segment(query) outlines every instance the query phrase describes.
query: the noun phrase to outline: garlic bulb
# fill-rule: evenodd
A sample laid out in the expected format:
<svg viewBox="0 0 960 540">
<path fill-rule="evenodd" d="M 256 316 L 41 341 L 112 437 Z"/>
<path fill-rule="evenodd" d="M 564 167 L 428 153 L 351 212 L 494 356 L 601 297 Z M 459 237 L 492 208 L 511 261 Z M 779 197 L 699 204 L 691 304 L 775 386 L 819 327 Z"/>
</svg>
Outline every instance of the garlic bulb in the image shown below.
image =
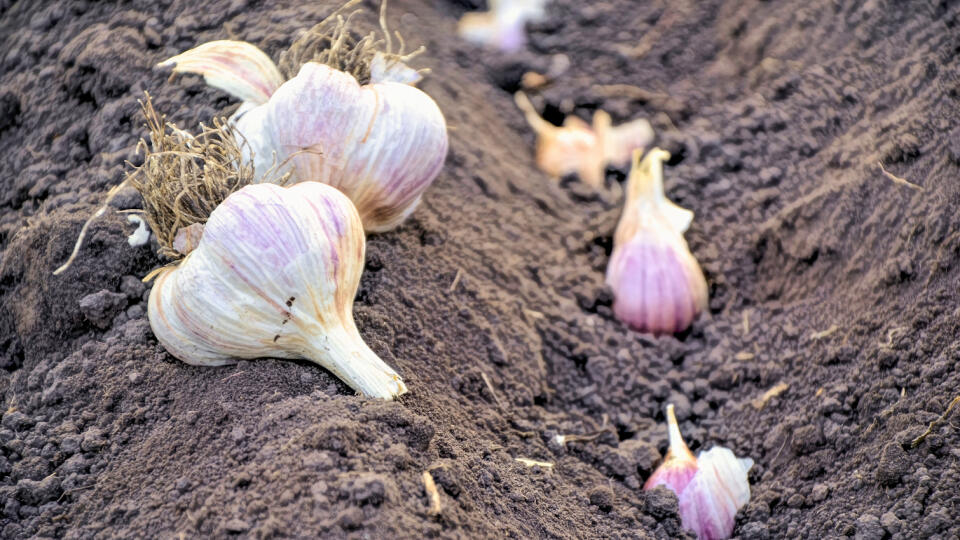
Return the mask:
<svg viewBox="0 0 960 540">
<path fill-rule="evenodd" d="M 490 0 L 490 11 L 469 13 L 464 14 L 458 24 L 458 34 L 466 40 L 481 45 L 494 47 L 506 52 L 510 52 L 518 50 L 524 46 L 526 42 L 525 25 L 527 21 L 538 21 L 544 17 L 546 0 Z"/>
<path fill-rule="evenodd" d="M 563 127 L 558 127 L 544 120 L 537 112 L 525 94 L 518 92 L 515 96 L 516 103 L 537 135 L 536 162 L 539 168 L 556 179 L 576 172 L 582 181 L 596 188 L 603 186 L 606 167 L 611 164 L 617 167 L 625 166 L 634 151 L 644 149 L 653 141 L 654 133 L 650 123 L 645 119 L 638 119 L 619 126 L 613 126 L 609 114 L 601 110 L 595 112 L 592 126 L 572 115 L 566 116 Z"/>
<path fill-rule="evenodd" d="M 270 184 L 251 184 L 232 194 L 211 213 L 197 244 L 179 266 L 160 269 L 149 298 L 148 315 L 155 336 L 172 355 L 189 364 L 213 366 L 229 364 L 236 360 L 266 357 L 308 359 L 331 371 L 355 390 L 371 397 L 390 399 L 407 391 L 402 379 L 364 343 L 353 321 L 352 307 L 364 262 L 364 236 L 359 216 L 350 201 L 336 189 L 316 182 L 305 182 L 286 188 Z"/>
<path fill-rule="evenodd" d="M 639 150 L 634 153 L 634 164 L 628 180 L 625 208 L 614 237 L 614 247 L 606 274 L 606 282 L 614 292 L 614 314 L 634 329 L 657 334 L 681 332 L 706 308 L 708 296 L 706 281 L 698 263 L 690 252 L 683 235 L 693 218 L 693 213 L 674 204 L 665 198 L 662 175 L 662 162 L 669 158 L 669 152 L 654 148 L 641 162 Z"/>
<path fill-rule="evenodd" d="M 695 458 L 682 439 L 674 412 L 674 407 L 671 403 L 667 408 L 669 448 L 663 462 L 644 485 L 644 491 L 663 485 L 678 495 L 680 516 L 684 527 L 695 532 L 700 540 L 716 540 L 729 538 L 734 528 L 736 513 L 750 500 L 750 489 L 747 475 L 754 462 L 749 458 L 738 458 L 728 448 L 714 447 Z"/>
<path fill-rule="evenodd" d="M 445 118 L 431 97 L 411 85 L 420 79 L 420 73 L 406 66 L 397 55 L 374 54 L 369 65 L 370 84 L 361 85 L 354 76 L 315 61 L 306 62 L 292 79 L 277 85 L 278 69 L 266 55 L 249 43 L 224 41 L 205 44 L 163 62 L 160 66 L 175 65 L 175 71 L 201 74 L 211 84 L 245 101 L 231 120 L 243 140 L 245 158 L 255 166 L 256 182 L 291 172 L 290 182 L 315 181 L 330 184 L 347 194 L 355 204 L 367 231 L 378 232 L 392 229 L 413 212 L 426 188 L 437 178 L 445 160 L 448 147 Z"/>
<path fill-rule="evenodd" d="M 312 61 L 304 65 L 297 76 L 282 85 L 266 103 L 250 110 L 236 120 L 236 130 L 246 138 L 257 177 L 262 177 L 279 161 L 279 173 L 292 172 L 292 181 L 318 180 L 338 188 L 350 197 L 359 211 L 366 230 L 376 232 L 392 229 L 405 219 L 415 208 L 423 192 L 438 175 L 445 159 L 448 144 L 444 119 L 439 109 L 429 96 L 412 86 L 395 82 L 378 83 L 362 86 L 351 75 Z"/>
</svg>

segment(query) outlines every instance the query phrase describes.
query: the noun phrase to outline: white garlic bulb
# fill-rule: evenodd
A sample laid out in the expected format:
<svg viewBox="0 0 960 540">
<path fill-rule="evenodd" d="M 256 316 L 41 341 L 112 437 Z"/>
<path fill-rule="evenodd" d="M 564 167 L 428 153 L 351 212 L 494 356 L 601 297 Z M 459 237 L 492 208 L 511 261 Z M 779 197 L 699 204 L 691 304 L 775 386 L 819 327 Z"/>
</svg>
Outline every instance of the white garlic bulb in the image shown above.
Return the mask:
<svg viewBox="0 0 960 540">
<path fill-rule="evenodd" d="M 669 448 L 663 462 L 644 485 L 644 490 L 649 490 L 661 485 L 665 486 L 678 495 L 680 517 L 684 527 L 695 532 L 700 540 L 719 540 L 729 538 L 734 528 L 736 513 L 750 501 L 750 490 L 747 474 L 753 465 L 753 460 L 749 458 L 737 458 L 731 450 L 723 447 L 715 447 L 694 457 L 683 440 L 675 416 L 674 407 L 671 403 L 667 408 Z"/>
<path fill-rule="evenodd" d="M 364 263 L 364 236 L 359 216 L 350 201 L 336 189 L 316 182 L 305 182 L 286 188 L 270 184 L 251 184 L 232 194 L 211 213 L 197 245 L 179 265 L 161 270 L 151 292 L 148 305 L 149 321 L 156 337 L 171 354 L 189 364 L 213 366 L 229 364 L 239 359 L 269 357 L 312 360 L 330 371 L 357 391 L 376 398 L 391 399 L 407 391 L 402 379 L 364 343 L 353 321 L 352 307 Z"/>
<path fill-rule="evenodd" d="M 257 177 L 261 177 L 279 161 L 281 173 L 291 172 L 295 181 L 318 180 L 338 188 L 349 196 L 359 211 L 366 230 L 377 232 L 394 228 L 414 210 L 421 195 L 438 174 L 443 165 L 447 151 L 446 124 L 439 109 L 429 96 L 412 86 L 395 82 L 378 83 L 361 86 L 353 76 L 318 63 L 311 62 L 304 65 L 297 76 L 283 84 L 266 103 L 248 111 L 236 121 L 236 127 L 249 144 Z"/>
<path fill-rule="evenodd" d="M 371 83 L 362 86 L 352 75 L 316 62 L 306 62 L 295 77 L 274 87 L 277 69 L 265 54 L 251 44 L 240 42 L 213 42 L 221 45 L 205 44 L 163 62 L 161 66 L 175 65 L 175 71 L 199 73 L 216 86 L 246 101 L 231 119 L 244 141 L 245 158 L 254 164 L 257 182 L 291 173 L 291 182 L 316 181 L 333 185 L 348 195 L 356 206 L 367 231 L 378 232 L 395 228 L 415 209 L 423 193 L 439 174 L 446 156 L 448 143 L 445 120 L 438 106 L 427 94 L 412 86 L 420 77 L 418 73 L 396 59 L 377 54 L 371 64 Z M 273 89 L 266 99 L 249 89 Z M 223 50 L 235 52 L 225 60 Z"/>
<path fill-rule="evenodd" d="M 634 155 L 634 165 L 629 176 L 625 208 L 614 237 L 614 247 L 606 274 L 606 281 L 614 293 L 613 311 L 617 317 L 636 330 L 659 334 L 684 331 L 707 305 L 708 296 L 706 281 L 698 263 L 691 253 L 682 235 L 693 219 L 693 213 L 674 204 L 665 198 L 662 175 L 662 163 L 671 156 L 668 152 L 655 147 L 641 162 L 639 150 Z"/>
</svg>

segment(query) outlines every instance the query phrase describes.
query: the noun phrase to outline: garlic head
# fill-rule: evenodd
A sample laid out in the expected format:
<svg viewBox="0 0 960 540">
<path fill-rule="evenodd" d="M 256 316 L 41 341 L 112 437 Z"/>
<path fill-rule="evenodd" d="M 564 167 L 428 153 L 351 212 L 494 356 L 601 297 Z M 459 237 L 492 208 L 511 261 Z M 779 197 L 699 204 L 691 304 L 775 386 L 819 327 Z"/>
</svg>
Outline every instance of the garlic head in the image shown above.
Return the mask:
<svg viewBox="0 0 960 540">
<path fill-rule="evenodd" d="M 279 162 L 280 172 L 292 172 L 292 182 L 319 181 L 333 186 L 344 192 L 355 204 L 367 231 L 378 232 L 394 228 L 414 210 L 422 194 L 439 174 L 446 156 L 448 145 L 445 120 L 435 102 L 426 94 L 412 86 L 395 82 L 374 83 L 362 86 L 350 75 L 313 61 L 304 65 L 297 76 L 283 84 L 266 103 L 251 110 L 237 120 L 236 128 L 246 138 L 257 178 L 261 178 Z"/>
<path fill-rule="evenodd" d="M 268 357 L 311 360 L 329 370 L 355 390 L 371 397 L 391 399 L 407 391 L 402 379 L 364 343 L 353 320 L 352 307 L 364 262 L 364 235 L 359 216 L 350 201 L 336 189 L 316 182 L 305 182 L 286 188 L 270 184 L 251 184 L 232 194 L 211 213 L 197 244 L 179 266 L 160 270 L 148 301 L 149 322 L 158 340 L 172 355 L 189 364 L 212 366 L 229 364 L 241 359 Z"/>
<path fill-rule="evenodd" d="M 731 450 L 723 447 L 715 447 L 694 458 L 681 436 L 674 412 L 674 407 L 671 403 L 667 408 L 669 448 L 663 462 L 644 485 L 644 490 L 649 490 L 661 485 L 665 486 L 678 496 L 680 517 L 684 527 L 695 532 L 700 540 L 719 540 L 729 538 L 734 528 L 736 513 L 750 501 L 750 490 L 747 475 L 754 462 L 749 458 L 737 458 Z"/>
<path fill-rule="evenodd" d="M 628 181 L 626 205 L 614 237 L 614 247 L 606 274 L 606 282 L 614 292 L 614 314 L 635 330 L 657 334 L 675 333 L 685 330 L 706 307 L 708 298 L 707 285 L 702 270 L 690 251 L 682 234 L 689 226 L 694 214 L 667 200 L 663 192 L 662 163 L 670 154 L 660 149 L 652 149 L 641 163 L 639 150 L 634 155 L 635 162 Z"/>
<path fill-rule="evenodd" d="M 246 162 L 254 165 L 256 182 L 270 181 L 290 173 L 289 182 L 317 181 L 337 187 L 352 199 L 368 232 L 382 232 L 396 227 L 413 212 L 426 188 L 437 178 L 447 155 L 448 145 L 445 118 L 434 100 L 412 85 L 422 77 L 419 72 L 407 66 L 399 56 L 375 53 L 370 64 L 371 83 L 362 86 L 353 75 L 314 61 L 306 62 L 294 77 L 284 83 L 276 66 L 264 53 L 249 43 L 224 41 L 205 44 L 159 64 L 175 66 L 175 71 L 201 74 L 211 84 L 245 101 L 230 120 L 240 137 Z M 237 57 L 226 55 L 225 51 L 238 50 Z"/>
</svg>

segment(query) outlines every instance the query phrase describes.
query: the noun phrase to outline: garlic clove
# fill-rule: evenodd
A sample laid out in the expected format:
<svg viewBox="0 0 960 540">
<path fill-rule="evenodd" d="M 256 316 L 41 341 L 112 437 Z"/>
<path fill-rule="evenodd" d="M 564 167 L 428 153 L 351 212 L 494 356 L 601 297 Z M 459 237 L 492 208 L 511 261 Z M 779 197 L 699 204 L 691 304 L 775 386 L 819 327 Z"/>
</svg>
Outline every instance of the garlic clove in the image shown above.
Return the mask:
<svg viewBox="0 0 960 540">
<path fill-rule="evenodd" d="M 364 262 L 364 236 L 359 216 L 350 201 L 336 189 L 316 182 L 305 182 L 286 188 L 270 184 L 251 184 L 232 194 L 211 213 L 197 246 L 179 266 L 160 270 L 148 302 L 149 321 L 158 340 L 172 355 L 187 363 L 198 365 L 225 365 L 242 358 L 304 358 L 315 362 L 334 373 L 355 390 L 371 397 L 391 399 L 407 391 L 399 375 L 370 350 L 357 331 L 351 312 Z"/>
<path fill-rule="evenodd" d="M 668 404 L 667 409 L 669 448 L 664 461 L 647 481 L 643 489 L 647 491 L 663 484 L 678 495 L 680 517 L 684 527 L 695 532 L 700 540 L 716 540 L 729 538 L 734 528 L 736 513 L 750 501 L 750 490 L 747 475 L 754 462 L 749 458 L 736 458 L 732 451 L 723 447 L 715 447 L 694 458 L 682 438 L 676 419 L 673 404 Z"/>
<path fill-rule="evenodd" d="M 524 93 L 516 92 L 515 100 L 529 124 L 537 134 L 536 161 L 539 168 L 556 179 L 576 172 L 581 180 L 595 188 L 603 187 L 607 165 L 623 166 L 629 159 L 632 152 L 643 149 L 652 142 L 653 132 L 648 121 L 640 119 L 618 126 L 613 126 L 609 114 L 598 110 L 594 115 L 592 126 L 572 115 L 567 116 L 562 127 L 555 126 L 542 118 Z"/>
<path fill-rule="evenodd" d="M 639 150 L 635 152 L 635 163 L 630 175 L 624 213 L 615 233 L 613 250 L 606 274 L 606 282 L 614 292 L 614 314 L 636 330 L 658 334 L 676 333 L 685 330 L 706 307 L 708 299 L 707 285 L 702 271 L 682 235 L 692 219 L 693 213 L 674 204 L 664 197 L 662 181 L 662 161 L 669 158 L 669 153 L 654 148 L 641 163 Z"/>
<path fill-rule="evenodd" d="M 628 164 L 634 151 L 645 149 L 652 144 L 654 137 L 654 130 L 647 119 L 637 119 L 618 126 L 612 126 L 607 113 L 603 111 L 597 111 L 594 120 L 595 129 L 600 137 L 604 161 L 620 168 Z M 601 119 L 598 124 L 597 116 L 601 114 L 606 117 L 605 121 Z"/>
<path fill-rule="evenodd" d="M 699 455 L 697 460 L 698 470 L 682 492 L 678 496 L 680 516 L 684 527 L 695 532 L 700 540 L 717 540 L 731 537 L 735 524 L 735 518 L 738 511 L 750 501 L 750 489 L 747 474 L 754 462 L 749 458 L 738 459 L 731 450 L 721 447 L 715 447 Z"/>
<path fill-rule="evenodd" d="M 283 78 L 275 64 L 262 50 L 247 42 L 228 40 L 219 40 L 206 43 L 159 63 L 157 67 L 166 67 L 173 66 L 174 73 L 192 73 L 202 75 L 206 83 L 248 103 L 259 104 L 265 103 L 273 93 L 283 82 Z"/>
<path fill-rule="evenodd" d="M 690 451 L 683 439 L 675 416 L 674 405 L 668 404 L 667 409 L 669 447 L 663 461 L 650 477 L 644 485 L 643 490 L 650 490 L 660 485 L 664 485 L 676 493 L 681 493 L 697 471 L 697 460 Z"/>
<path fill-rule="evenodd" d="M 291 182 L 318 181 L 334 186 L 344 192 L 355 204 L 367 231 L 378 232 L 394 228 L 414 210 L 422 194 L 439 174 L 445 160 L 448 146 L 445 120 L 436 103 L 426 94 L 410 85 L 393 82 L 360 85 L 353 76 L 318 63 L 310 62 L 303 66 L 297 76 L 283 84 L 266 103 L 249 111 L 236 120 L 236 127 L 247 143 L 245 150 L 252 160 L 258 180 L 279 165 L 279 173 L 292 172 Z"/>
</svg>

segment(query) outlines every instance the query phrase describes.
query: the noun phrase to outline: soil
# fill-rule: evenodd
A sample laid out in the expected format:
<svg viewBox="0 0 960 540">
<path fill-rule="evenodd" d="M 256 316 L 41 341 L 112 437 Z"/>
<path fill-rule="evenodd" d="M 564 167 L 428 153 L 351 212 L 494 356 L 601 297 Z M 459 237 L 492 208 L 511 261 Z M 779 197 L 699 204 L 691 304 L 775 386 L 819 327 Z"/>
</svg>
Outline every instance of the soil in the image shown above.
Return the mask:
<svg viewBox="0 0 960 540">
<path fill-rule="evenodd" d="M 673 402 L 693 451 L 721 444 L 754 459 L 751 501 L 736 518 L 740 538 L 957 538 L 960 534 L 960 405 L 945 413 L 959 390 L 960 169 L 960 4 L 949 2 L 787 0 L 609 1 L 552 0 L 547 20 L 530 25 L 528 48 L 512 55 L 480 50 L 455 38 L 456 20 L 481 1 L 391 0 L 388 20 L 414 45 L 428 46 L 418 65 L 433 71 L 419 86 L 437 100 L 450 125 L 451 148 L 446 167 L 412 218 L 397 230 L 368 238 L 367 263 L 354 311 L 360 330 L 372 348 L 403 375 L 411 393 L 392 403 L 363 399 L 312 363 L 263 359 L 221 368 L 193 368 L 174 359 L 155 341 L 145 316 L 147 290 L 139 279 L 161 263 L 155 245 L 131 248 L 125 239 L 135 226 L 113 211 L 94 222 L 78 259 L 63 276 L 51 272 L 68 257 L 81 226 L 123 176 L 144 129 L 136 100 L 149 89 L 159 110 L 185 128 L 232 112 L 237 104 L 192 75 L 172 80 L 153 64 L 204 41 L 227 38 L 251 40 L 276 59 L 299 32 L 332 11 L 333 1 L 135 0 L 124 2 L 0 0 L 0 384 L 5 410 L 0 421 L 0 537 L 39 537 L 612 538 L 684 538 L 672 493 L 639 490 L 666 447 L 663 408 Z M 655 338 L 630 331 L 613 318 L 603 278 L 622 201 L 623 170 L 609 170 L 606 188 L 595 192 L 573 178 L 553 183 L 533 166 L 533 136 L 511 99 L 525 71 L 547 72 L 565 54 L 571 67 L 531 97 L 552 122 L 604 108 L 619 122 L 649 116 L 672 159 L 665 173 L 669 197 L 697 213 L 687 239 L 711 286 L 710 310 L 684 335 Z M 431 514 L 422 472 L 435 477 L 443 510 Z M 116 211 L 138 207 L 137 195 L 125 192 L 112 203 Z M 528 458 L 555 464 L 529 467 L 514 458 Z M 585 435 L 562 446 L 556 435 Z"/>
</svg>

